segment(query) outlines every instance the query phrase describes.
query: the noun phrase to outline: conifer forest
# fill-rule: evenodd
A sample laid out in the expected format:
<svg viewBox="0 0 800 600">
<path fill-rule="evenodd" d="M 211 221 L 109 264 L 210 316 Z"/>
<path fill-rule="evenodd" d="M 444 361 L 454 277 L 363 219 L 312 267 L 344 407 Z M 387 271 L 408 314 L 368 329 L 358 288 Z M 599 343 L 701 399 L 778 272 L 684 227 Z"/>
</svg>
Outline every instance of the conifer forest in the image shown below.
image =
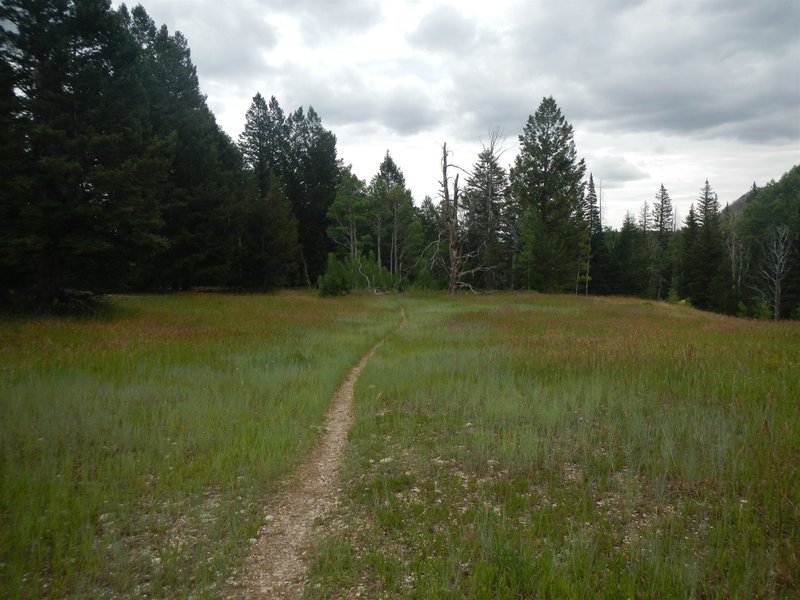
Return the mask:
<svg viewBox="0 0 800 600">
<path fill-rule="evenodd" d="M 337 138 L 312 106 L 284 107 L 266 90 L 253 96 L 242 133 L 234 141 L 220 129 L 200 87 L 186 38 L 155 23 L 142 6 L 113 8 L 106 0 L 6 0 L 0 8 L 0 165 L 0 294 L 5 303 L 36 308 L 63 308 L 91 293 L 204 289 L 253 290 L 318 286 L 322 293 L 336 295 L 357 289 L 383 291 L 422 288 L 481 291 L 520 289 L 588 295 L 625 295 L 687 303 L 705 310 L 769 319 L 800 318 L 800 165 L 760 188 L 755 185 L 733 205 L 721 207 L 712 181 L 698 181 L 696 199 L 686 217 L 676 218 L 667 180 L 615 229 L 603 225 L 596 181 L 603 174 L 588 172 L 568 120 L 553 97 L 532 100 L 532 113 L 521 127 L 511 168 L 503 167 L 498 136 L 492 136 L 467 170 L 452 167 L 446 143 L 442 145 L 438 197 L 414 198 L 389 150 L 375 158 L 376 171 L 368 181 L 359 179 L 337 153 Z"/>
</svg>

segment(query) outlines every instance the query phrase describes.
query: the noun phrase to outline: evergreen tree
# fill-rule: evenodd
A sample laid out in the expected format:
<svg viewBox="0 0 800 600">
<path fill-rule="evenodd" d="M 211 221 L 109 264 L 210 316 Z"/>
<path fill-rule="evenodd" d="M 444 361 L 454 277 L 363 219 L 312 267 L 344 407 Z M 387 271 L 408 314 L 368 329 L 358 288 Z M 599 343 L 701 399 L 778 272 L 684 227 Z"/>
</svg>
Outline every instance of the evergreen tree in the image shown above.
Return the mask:
<svg viewBox="0 0 800 600">
<path fill-rule="evenodd" d="M 386 265 L 391 274 L 399 277 L 403 276 L 403 260 L 406 256 L 415 223 L 415 214 L 410 190 L 406 188 L 404 175 L 387 150 L 376 174 L 370 181 L 369 190 L 372 206 L 371 228 L 374 248 L 379 266 L 384 266 L 384 260 L 389 259 Z"/>
<path fill-rule="evenodd" d="M 137 40 L 147 102 L 148 120 L 155 136 L 170 142 L 170 163 L 167 177 L 159 187 L 159 202 L 164 223 L 163 234 L 167 239 L 167 246 L 158 254 L 142 282 L 144 286 L 172 289 L 183 289 L 195 286 L 224 286 L 236 281 L 238 241 L 243 227 L 240 216 L 246 210 L 243 201 L 245 194 L 241 157 L 229 137 L 221 131 L 202 94 L 187 40 L 178 32 L 171 35 L 165 25 L 158 29 L 142 7 L 138 5 L 125 19 L 129 32 Z"/>
<path fill-rule="evenodd" d="M 639 296 L 645 291 L 646 273 L 646 263 L 643 251 L 643 238 L 640 226 L 631 213 L 627 213 L 621 229 L 617 234 L 612 246 L 610 258 L 612 272 L 614 273 L 613 283 L 610 287 L 610 293 Z"/>
<path fill-rule="evenodd" d="M 260 196 L 264 196 L 269 188 L 271 174 L 285 180 L 287 174 L 289 149 L 288 129 L 284 114 L 275 97 L 271 97 L 268 105 L 259 92 L 254 97 L 251 105 L 246 114 L 244 132 L 240 135 L 239 144 L 246 166 L 254 174 Z"/>
<path fill-rule="evenodd" d="M 681 232 L 679 286 L 678 290 L 681 297 L 691 299 L 696 298 L 703 292 L 700 288 L 702 279 L 702 270 L 700 250 L 700 224 L 693 204 L 692 204 Z"/>
<path fill-rule="evenodd" d="M 112 10 L 105 0 L 44 0 L 37 2 L 9 0 L 1 6 L 3 78 L 13 83 L 11 98 L 6 87 L 4 99 L 14 112 L 3 123 L 10 128 L 7 144 L 25 140 L 20 157 L 8 165 L 14 170 L 6 174 L 2 202 L 13 205 L 1 210 L 12 217 L 2 232 L 2 248 L 12 250 L 1 262 L 9 263 L 19 279 L 5 284 L 30 290 L 43 302 L 52 303 L 67 288 L 114 289 L 131 282 L 147 258 L 163 244 L 157 192 L 169 167 L 167 146 L 152 135 L 144 107 L 146 103 L 136 43 L 125 30 L 123 15 Z"/>
<path fill-rule="evenodd" d="M 698 200 L 697 215 L 700 228 L 699 240 L 695 250 L 694 262 L 698 267 L 698 279 L 695 283 L 695 295 L 690 297 L 696 307 L 712 310 L 722 310 L 726 303 L 726 287 L 721 277 L 720 268 L 724 254 L 724 244 L 720 220 L 720 209 L 717 195 L 706 180 Z"/>
<path fill-rule="evenodd" d="M 673 210 L 670 196 L 662 183 L 656 195 L 651 211 L 651 225 L 652 229 L 657 235 L 659 245 L 663 245 L 672 229 L 673 217 Z"/>
<path fill-rule="evenodd" d="M 606 294 L 611 293 L 612 285 L 611 259 L 606 237 L 606 233 L 603 229 L 601 219 L 600 206 L 592 174 L 590 174 L 584 205 L 584 210 L 587 233 L 589 237 L 589 254 L 586 262 L 587 266 L 585 290 L 595 294 Z"/>
<path fill-rule="evenodd" d="M 579 260 L 582 223 L 580 218 L 585 166 L 583 159 L 577 160 L 572 126 L 567 122 L 553 98 L 549 97 L 543 99 L 535 114 L 530 116 L 520 137 L 520 150 L 510 174 L 512 190 L 526 215 L 523 226 L 533 228 L 523 233 L 523 251 L 527 256 L 519 281 L 540 290 L 571 289 Z"/>
<path fill-rule="evenodd" d="M 465 248 L 475 253 L 472 262 L 484 268 L 475 279 L 477 284 L 490 288 L 497 288 L 506 286 L 510 280 L 511 254 L 513 250 L 513 240 L 510 228 L 508 200 L 509 188 L 507 172 L 499 163 L 500 153 L 497 136 L 493 135 L 489 143 L 478 155 L 478 160 L 466 181 L 464 192 L 464 210 Z"/>
<path fill-rule="evenodd" d="M 591 172 L 586 192 L 584 212 L 589 232 L 592 237 L 602 233 L 602 229 L 601 218 L 598 199 L 592 173 Z"/>
<path fill-rule="evenodd" d="M 651 230 L 655 235 L 654 245 L 651 262 L 653 295 L 660 300 L 665 293 L 671 283 L 671 259 L 668 252 L 668 244 L 672 229 L 673 217 L 673 210 L 670 196 L 662 183 L 656 195 L 651 211 Z"/>
<path fill-rule="evenodd" d="M 328 225 L 327 218 L 328 209 L 335 199 L 341 166 L 336 156 L 336 136 L 322 126 L 321 119 L 311 106 L 305 114 L 301 106 L 287 118 L 289 137 L 289 159 L 284 178 L 287 195 L 292 204 L 297 218 L 303 271 L 303 281 L 310 285 L 324 271 L 328 252 L 334 248 L 326 233 Z"/>
<path fill-rule="evenodd" d="M 300 249 L 298 238 L 298 223 L 293 213 L 292 207 L 284 191 L 282 182 L 274 173 L 270 172 L 266 194 L 257 191 L 248 217 L 247 246 L 250 250 L 244 260 L 244 286 L 265 289 L 280 288 L 290 282 L 298 267 L 298 257 Z"/>
</svg>

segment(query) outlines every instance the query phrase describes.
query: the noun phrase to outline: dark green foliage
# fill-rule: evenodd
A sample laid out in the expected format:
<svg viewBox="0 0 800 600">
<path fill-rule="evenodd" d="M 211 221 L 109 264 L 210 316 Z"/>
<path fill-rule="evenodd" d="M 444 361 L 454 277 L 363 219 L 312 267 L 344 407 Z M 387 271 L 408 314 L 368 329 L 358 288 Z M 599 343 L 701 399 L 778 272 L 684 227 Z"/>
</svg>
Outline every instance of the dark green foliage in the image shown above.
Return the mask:
<svg viewBox="0 0 800 600">
<path fill-rule="evenodd" d="M 422 234 L 410 190 L 406 187 L 404 174 L 387 151 L 376 173 L 371 179 L 367 190 L 369 201 L 368 219 L 369 223 L 369 243 L 367 247 L 375 253 L 378 267 L 385 267 L 398 282 L 409 277 L 413 266 L 417 261 L 422 241 Z"/>
<path fill-rule="evenodd" d="M 615 232 L 610 236 L 610 264 L 611 282 L 609 286 L 609 293 L 636 296 L 643 294 L 646 288 L 647 281 L 645 257 L 643 250 L 644 237 L 632 214 L 628 213 L 619 232 Z"/>
<path fill-rule="evenodd" d="M 164 223 L 162 233 L 168 242 L 167 246 L 154 260 L 142 281 L 142 285 L 164 289 L 185 289 L 197 286 L 225 286 L 233 283 L 236 243 L 239 233 L 236 229 L 236 214 L 242 209 L 239 204 L 244 192 L 241 159 L 228 136 L 220 130 L 201 93 L 195 67 L 192 63 L 187 40 L 178 32 L 171 35 L 164 25 L 159 29 L 141 6 L 136 6 L 126 20 L 128 30 L 137 41 L 141 68 L 145 74 L 143 82 L 147 95 L 148 118 L 154 133 L 159 139 L 168 140 L 171 146 L 169 169 L 166 179 L 159 187 L 161 212 Z"/>
<path fill-rule="evenodd" d="M 778 310 L 774 311 L 776 317 L 797 315 L 800 304 L 800 166 L 795 166 L 776 182 L 772 181 L 762 188 L 753 190 L 741 216 L 736 231 L 743 246 L 742 250 L 750 259 L 742 301 L 752 310 L 756 310 L 766 301 L 774 297 L 774 291 L 769 289 L 768 275 L 775 272 L 775 257 L 770 255 L 770 247 L 779 228 L 785 227 L 788 235 L 788 263 L 786 273 L 781 282 L 781 291 Z"/>
<path fill-rule="evenodd" d="M 282 178 L 286 185 L 286 191 L 298 221 L 298 229 L 302 252 L 303 283 L 311 284 L 323 270 L 327 254 L 332 249 L 332 244 L 326 234 L 328 224 L 326 218 L 329 207 L 335 199 L 341 165 L 337 160 L 335 135 L 322 127 L 321 119 L 310 106 L 306 114 L 301 107 L 288 117 L 290 154 L 288 170 Z"/>
<path fill-rule="evenodd" d="M 169 167 L 170 142 L 154 136 L 142 105 L 148 104 L 136 44 L 124 28 L 123 17 L 102 0 L 29 2 L 16 0 L 3 4 L 0 17 L 10 25 L 2 33 L 4 100 L 12 113 L 3 117 L 11 145 L 24 140 L 21 156 L 9 162 L 8 183 L 2 194 L 3 212 L 9 216 L 2 231 L 3 260 L 16 276 L 4 285 L 32 292 L 44 305 L 66 288 L 105 290 L 118 288 L 135 280 L 145 260 L 164 246 L 158 193 Z M 13 81 L 14 91 L 8 94 L 7 80 Z"/>
<path fill-rule="evenodd" d="M 522 255 L 516 278 L 519 285 L 543 291 L 572 290 L 580 259 L 583 227 L 582 216 L 584 161 L 577 158 L 571 125 L 567 123 L 553 97 L 543 99 L 535 114 L 530 116 L 520 137 L 520 152 L 510 173 L 512 191 L 525 215 L 521 230 Z"/>
<path fill-rule="evenodd" d="M 696 210 L 692 207 L 688 216 L 682 238 L 682 268 L 680 288 L 682 296 L 688 298 L 694 306 L 709 310 L 722 310 L 726 305 L 726 281 L 725 274 L 721 269 L 724 253 L 724 243 L 719 211 L 719 202 L 708 181 L 706 181 L 701 191 Z"/>
<path fill-rule="evenodd" d="M 239 143 L 246 167 L 251 170 L 257 183 L 259 196 L 265 196 L 269 187 L 270 172 L 285 178 L 289 167 L 289 129 L 282 110 L 275 97 L 270 97 L 269 106 L 259 92 L 257 93 L 246 115 L 245 129 L 241 135 Z"/>
<path fill-rule="evenodd" d="M 514 248 L 512 228 L 514 217 L 510 209 L 508 176 L 505 170 L 500 164 L 500 151 L 497 138 L 494 134 L 489 144 L 478 154 L 478 160 L 466 181 L 463 198 L 464 204 L 464 248 L 473 255 L 468 259 L 466 268 L 480 268 L 472 278 L 474 285 L 490 289 L 508 287 L 511 281 L 511 267 Z"/>
<path fill-rule="evenodd" d="M 341 261 L 336 258 L 335 254 L 329 253 L 325 273 L 318 278 L 318 285 L 321 296 L 337 296 L 346 294 L 351 290 L 351 285 L 346 266 Z"/>
<path fill-rule="evenodd" d="M 271 171 L 264 195 L 254 194 L 246 212 L 247 217 L 242 239 L 244 251 L 241 260 L 242 273 L 241 278 L 242 285 L 247 288 L 272 289 L 287 285 L 296 276 L 300 251 L 297 222 L 281 181 Z"/>
</svg>

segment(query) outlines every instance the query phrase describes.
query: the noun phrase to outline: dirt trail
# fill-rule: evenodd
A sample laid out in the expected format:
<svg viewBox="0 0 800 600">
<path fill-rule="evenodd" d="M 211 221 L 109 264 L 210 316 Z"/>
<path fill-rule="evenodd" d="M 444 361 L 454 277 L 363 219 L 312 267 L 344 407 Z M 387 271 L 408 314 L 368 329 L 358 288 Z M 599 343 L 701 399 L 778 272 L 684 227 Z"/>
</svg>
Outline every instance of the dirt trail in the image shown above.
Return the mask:
<svg viewBox="0 0 800 600">
<path fill-rule="evenodd" d="M 327 414 L 324 432 L 309 456 L 293 474 L 286 489 L 270 504 L 270 509 L 245 562 L 243 571 L 229 580 L 231 587 L 225 597 L 231 599 L 289 599 L 302 597 L 306 579 L 307 563 L 304 555 L 314 541 L 314 522 L 333 508 L 337 500 L 338 474 L 353 417 L 353 396 L 355 384 L 361 372 L 378 348 L 384 343 L 381 339 L 351 370 L 333 398 Z M 405 309 L 401 309 L 401 325 L 406 319 Z"/>
</svg>

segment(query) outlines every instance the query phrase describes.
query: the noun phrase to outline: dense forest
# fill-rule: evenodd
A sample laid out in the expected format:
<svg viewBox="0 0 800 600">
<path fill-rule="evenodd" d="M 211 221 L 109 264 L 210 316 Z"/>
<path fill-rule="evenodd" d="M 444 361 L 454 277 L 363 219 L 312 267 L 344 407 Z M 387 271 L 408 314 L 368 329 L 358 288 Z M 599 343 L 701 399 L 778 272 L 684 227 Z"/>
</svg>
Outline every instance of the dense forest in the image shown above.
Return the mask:
<svg viewBox="0 0 800 600">
<path fill-rule="evenodd" d="M 158 291 L 217 288 L 251 290 L 317 285 L 328 295 L 361 288 L 378 291 L 416 287 L 482 290 L 521 289 L 582 294 L 621 294 L 686 302 L 703 309 L 763 318 L 800 318 L 800 165 L 760 189 L 755 186 L 734 205 L 722 209 L 710 181 L 698 182 L 698 197 L 684 221 L 678 224 L 667 187 L 662 184 L 637 215 L 628 214 L 619 230 L 603 227 L 594 176 L 578 156 L 571 126 L 552 97 L 545 97 L 523 127 L 517 156 L 508 172 L 502 165 L 498 136 L 491 137 L 467 173 L 450 166 L 447 145 L 442 145 L 440 195 L 415 203 L 401 170 L 387 150 L 370 181 L 361 180 L 337 157 L 336 138 L 311 107 L 284 112 L 277 99 L 255 94 L 240 139 L 233 141 L 219 128 L 200 88 L 186 38 L 154 23 L 143 7 L 112 9 L 108 0 L 6 0 L 0 7 L 0 292 L 4 302 L 58 309 L 87 294 L 129 290 Z"/>
</svg>

